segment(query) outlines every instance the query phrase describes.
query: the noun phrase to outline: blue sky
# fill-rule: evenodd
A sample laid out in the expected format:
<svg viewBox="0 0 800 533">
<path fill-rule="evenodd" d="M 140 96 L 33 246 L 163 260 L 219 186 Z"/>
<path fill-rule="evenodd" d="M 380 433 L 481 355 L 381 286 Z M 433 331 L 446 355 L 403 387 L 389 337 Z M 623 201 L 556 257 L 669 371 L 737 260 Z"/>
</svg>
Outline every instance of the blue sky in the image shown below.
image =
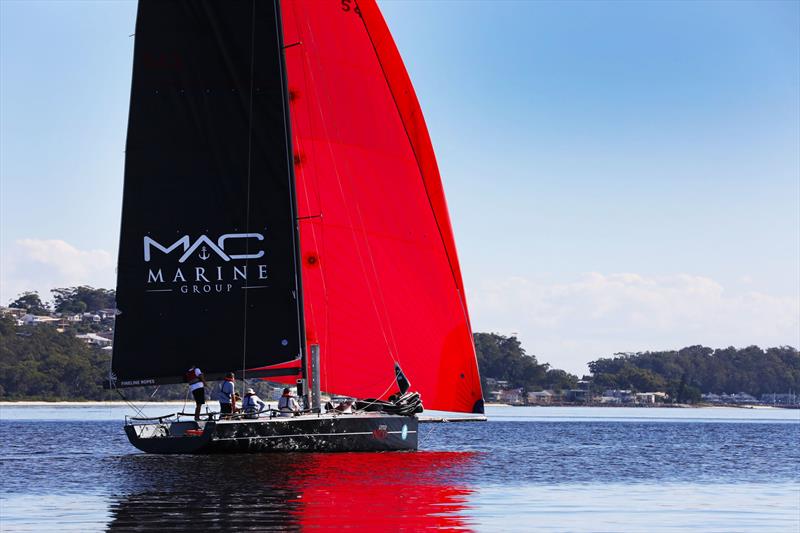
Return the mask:
<svg viewBox="0 0 800 533">
<path fill-rule="evenodd" d="M 446 188 L 475 330 L 518 334 L 528 351 L 556 366 L 582 373 L 586 361 L 618 351 L 675 348 L 690 344 L 722 345 L 800 345 L 800 2 L 531 2 L 381 1 L 381 8 L 404 58 L 426 116 Z M 1 0 L 0 13 L 0 297 L 3 304 L 20 291 L 83 283 L 113 287 L 119 219 L 135 13 L 135 2 L 22 2 Z"/>
</svg>

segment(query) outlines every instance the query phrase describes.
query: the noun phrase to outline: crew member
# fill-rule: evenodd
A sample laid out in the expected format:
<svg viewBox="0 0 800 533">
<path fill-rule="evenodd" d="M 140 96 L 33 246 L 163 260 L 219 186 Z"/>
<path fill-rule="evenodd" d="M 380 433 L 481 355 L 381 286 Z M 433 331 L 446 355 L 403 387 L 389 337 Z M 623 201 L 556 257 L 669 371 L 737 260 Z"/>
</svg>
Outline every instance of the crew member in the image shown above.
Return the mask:
<svg viewBox="0 0 800 533">
<path fill-rule="evenodd" d="M 246 418 L 256 418 L 258 413 L 262 411 L 266 408 L 266 403 L 260 399 L 252 388 L 248 388 L 242 401 L 242 410 Z"/>
<path fill-rule="evenodd" d="M 232 414 L 234 411 L 236 394 L 235 391 L 235 376 L 233 372 L 228 372 L 224 380 L 220 385 L 218 400 L 220 404 L 220 412 L 223 417 Z"/>
<path fill-rule="evenodd" d="M 292 396 L 289 388 L 285 388 L 281 397 L 278 402 L 278 409 L 282 416 L 292 416 L 300 410 L 297 400 Z"/>
<path fill-rule="evenodd" d="M 345 414 L 353 414 L 353 404 L 352 400 L 348 399 L 338 404 L 335 408 L 335 411 Z"/>
<path fill-rule="evenodd" d="M 189 386 L 189 390 L 192 394 L 196 404 L 194 419 L 199 421 L 200 417 L 201 406 L 205 403 L 205 381 L 201 370 L 195 366 L 188 369 L 185 375 L 185 379 Z"/>
</svg>

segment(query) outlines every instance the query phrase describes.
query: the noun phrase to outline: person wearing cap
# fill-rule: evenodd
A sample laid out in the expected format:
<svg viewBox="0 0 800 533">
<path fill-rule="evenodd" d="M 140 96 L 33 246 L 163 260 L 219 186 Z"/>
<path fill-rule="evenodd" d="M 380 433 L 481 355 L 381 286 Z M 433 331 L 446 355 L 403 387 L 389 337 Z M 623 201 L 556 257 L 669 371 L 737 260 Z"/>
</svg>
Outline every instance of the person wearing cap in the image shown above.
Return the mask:
<svg viewBox="0 0 800 533">
<path fill-rule="evenodd" d="M 235 376 L 233 372 L 228 372 L 224 380 L 220 385 L 218 396 L 218 400 L 220 404 L 220 412 L 222 416 L 233 414 L 235 403 L 235 384 L 234 386 Z"/>
<path fill-rule="evenodd" d="M 246 418 L 257 418 L 257 414 L 265 409 L 267 404 L 260 399 L 252 388 L 248 388 L 242 401 L 242 410 Z"/>
<path fill-rule="evenodd" d="M 289 388 L 285 388 L 281 397 L 278 402 L 278 409 L 282 416 L 292 416 L 300 410 L 297 400 L 292 396 Z"/>
<path fill-rule="evenodd" d="M 205 403 L 205 381 L 201 370 L 197 367 L 193 366 L 186 371 L 185 376 L 185 380 L 189 385 L 189 389 L 196 404 L 194 417 L 195 421 L 200 419 L 201 406 Z"/>
</svg>

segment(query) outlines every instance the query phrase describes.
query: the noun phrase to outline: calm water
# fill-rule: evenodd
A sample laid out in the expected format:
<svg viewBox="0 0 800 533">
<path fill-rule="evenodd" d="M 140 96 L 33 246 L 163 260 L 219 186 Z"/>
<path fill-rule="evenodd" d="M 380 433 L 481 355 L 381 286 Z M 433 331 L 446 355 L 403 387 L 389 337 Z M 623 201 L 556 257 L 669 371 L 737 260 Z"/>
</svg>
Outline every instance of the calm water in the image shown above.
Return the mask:
<svg viewBox="0 0 800 533">
<path fill-rule="evenodd" d="M 800 531 L 800 411 L 728 409 L 512 408 L 490 408 L 488 423 L 421 425 L 421 452 L 411 453 L 341 454 L 284 454 L 221 456 L 149 456 L 132 449 L 122 431 L 120 419 L 130 411 L 121 407 L 0 407 L 0 531 L 66 530 L 91 531 L 214 529 L 248 530 L 289 529 L 417 530 L 432 528 L 496 531 L 687 531 Z M 162 415 L 175 409 L 162 407 L 149 409 Z"/>
</svg>

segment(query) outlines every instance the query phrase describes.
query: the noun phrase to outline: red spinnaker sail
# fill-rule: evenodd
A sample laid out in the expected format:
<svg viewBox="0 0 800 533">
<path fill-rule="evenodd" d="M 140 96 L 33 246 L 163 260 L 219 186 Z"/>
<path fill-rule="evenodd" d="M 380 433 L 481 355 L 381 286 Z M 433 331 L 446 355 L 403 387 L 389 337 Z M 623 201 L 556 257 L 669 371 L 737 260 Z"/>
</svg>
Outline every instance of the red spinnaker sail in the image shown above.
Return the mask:
<svg viewBox="0 0 800 533">
<path fill-rule="evenodd" d="M 350 396 L 385 398 L 396 391 L 393 363 L 398 362 L 428 409 L 482 413 L 482 395 L 461 275 L 442 185 L 429 136 L 414 90 L 391 35 L 374 0 L 285 0 L 281 1 L 297 189 L 307 343 L 321 345 L 321 390 Z"/>
</svg>

